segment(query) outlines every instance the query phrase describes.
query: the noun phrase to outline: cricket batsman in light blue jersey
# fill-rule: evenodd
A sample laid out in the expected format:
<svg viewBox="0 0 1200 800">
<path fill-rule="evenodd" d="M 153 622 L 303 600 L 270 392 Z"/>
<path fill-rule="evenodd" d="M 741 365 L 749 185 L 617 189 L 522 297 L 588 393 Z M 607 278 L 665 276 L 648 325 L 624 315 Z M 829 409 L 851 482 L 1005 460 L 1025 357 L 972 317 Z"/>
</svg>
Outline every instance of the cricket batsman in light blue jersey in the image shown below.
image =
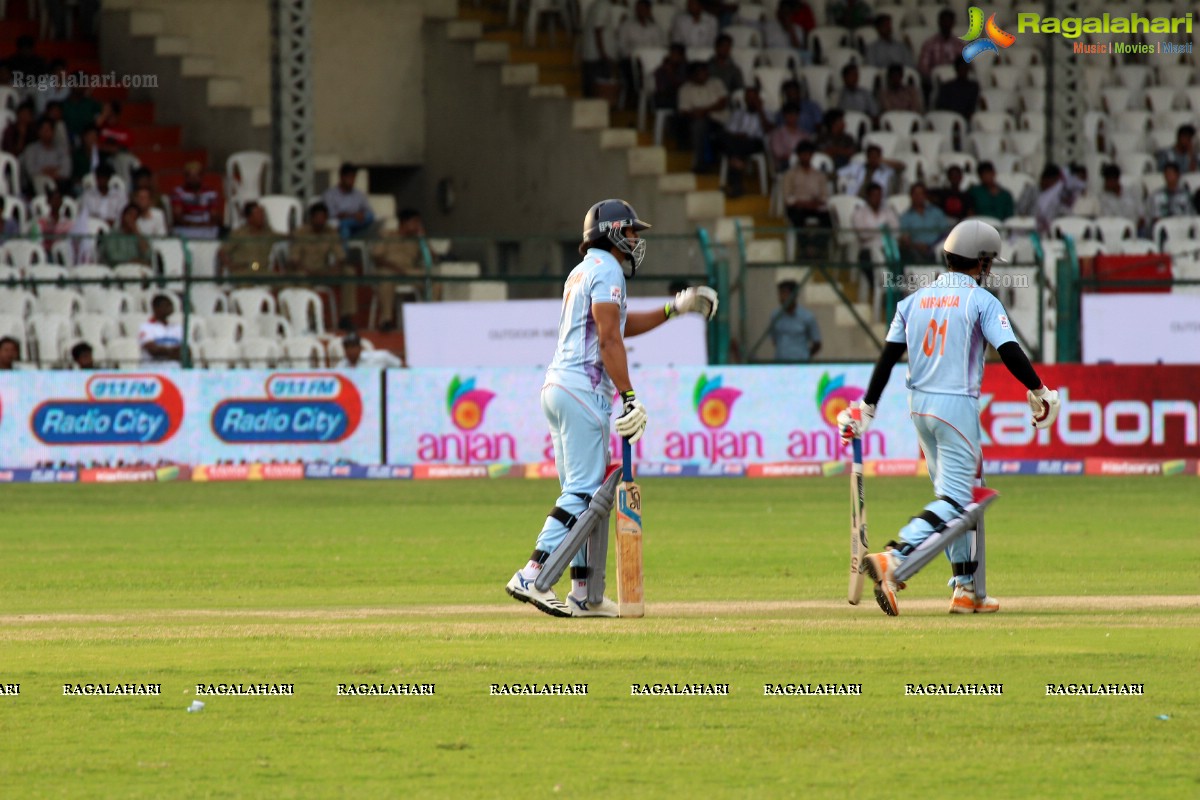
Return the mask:
<svg viewBox="0 0 1200 800">
<path fill-rule="evenodd" d="M 952 566 L 954 591 L 950 613 L 982 613 L 998 611 L 999 601 L 985 594 L 982 552 L 982 510 L 993 494 L 976 486 L 982 481 L 979 412 L 979 398 L 986 344 L 992 344 L 1013 376 L 1026 386 L 1035 428 L 1048 428 L 1059 414 L 1059 393 L 1046 388 L 1015 339 L 1006 312 L 999 300 L 983 287 L 993 261 L 1004 263 L 998 256 L 1002 242 L 996 229 L 981 221 L 968 219 L 956 225 L 943 243 L 948 272 L 900 302 L 863 401 L 838 415 L 843 442 L 860 437 L 870 424 L 893 367 L 907 349 L 909 362 L 906 384 L 910 390 L 910 411 L 938 498 L 900 530 L 899 541 L 889 543 L 889 550 L 866 557 L 862 570 L 875 581 L 875 597 L 886 614 L 898 615 L 896 593 L 906 579 L 944 550 Z"/>
<path fill-rule="evenodd" d="M 617 433 L 632 444 L 641 438 L 647 423 L 646 410 L 634 392 L 629 374 L 624 338 L 647 333 L 680 313 L 695 312 L 713 320 L 718 306 L 717 294 L 709 287 L 693 287 L 680 292 L 660 310 L 626 312 L 626 280 L 635 275 L 645 255 L 646 243 L 639 234 L 651 226 L 640 220 L 632 207 L 621 199 L 597 202 L 586 214 L 579 251 L 583 259 L 565 281 L 556 352 L 542 388 L 541 406 L 549 424 L 561 493 L 544 524 L 528 563 L 515 573 L 505 588 L 509 595 L 555 617 L 616 617 L 618 605 L 604 596 L 609 514 L 619 470 L 610 464 L 610 421 L 614 391 L 620 394 L 623 409 L 615 422 Z M 570 562 L 572 587 L 566 602 L 559 600 L 552 588 Z"/>
</svg>

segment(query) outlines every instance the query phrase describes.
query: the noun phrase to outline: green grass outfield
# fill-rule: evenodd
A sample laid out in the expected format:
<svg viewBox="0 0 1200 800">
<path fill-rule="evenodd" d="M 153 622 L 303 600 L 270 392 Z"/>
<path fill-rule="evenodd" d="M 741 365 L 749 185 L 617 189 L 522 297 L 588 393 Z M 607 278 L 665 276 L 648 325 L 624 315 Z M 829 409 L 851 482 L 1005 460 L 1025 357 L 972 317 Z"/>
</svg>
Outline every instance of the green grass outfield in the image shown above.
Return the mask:
<svg viewBox="0 0 1200 800">
<path fill-rule="evenodd" d="M 128 486 L 7 486 L 0 490 L 0 684 L 21 683 L 20 696 L 0 696 L 0 798 L 748 797 L 1189 798 L 1200 796 L 1200 580 L 1200 485 L 1195 478 L 996 478 L 1002 497 L 989 513 L 989 587 L 1004 605 L 998 616 L 949 617 L 946 563 L 937 561 L 901 595 L 902 617 L 886 618 L 867 593 L 858 609 L 846 605 L 849 480 L 644 480 L 647 617 L 641 620 L 557 620 L 509 600 L 502 586 L 527 557 L 557 487 L 544 481 L 262 483 Z M 872 542 L 882 545 L 931 493 L 925 479 L 880 478 L 866 483 Z M 294 697 L 211 697 L 201 713 L 185 713 L 197 682 L 295 683 Z M 730 697 L 630 697 L 631 683 L 730 683 Z M 862 683 L 862 697 L 763 697 L 763 683 Z M 63 697 L 63 683 L 162 683 L 160 697 Z M 344 683 L 437 683 L 433 697 L 337 697 L 336 685 Z M 905 683 L 1004 683 L 1001 697 L 904 697 Z M 1045 683 L 1145 683 L 1142 697 L 1046 697 Z M 587 697 L 491 697 L 490 683 L 589 683 Z"/>
</svg>

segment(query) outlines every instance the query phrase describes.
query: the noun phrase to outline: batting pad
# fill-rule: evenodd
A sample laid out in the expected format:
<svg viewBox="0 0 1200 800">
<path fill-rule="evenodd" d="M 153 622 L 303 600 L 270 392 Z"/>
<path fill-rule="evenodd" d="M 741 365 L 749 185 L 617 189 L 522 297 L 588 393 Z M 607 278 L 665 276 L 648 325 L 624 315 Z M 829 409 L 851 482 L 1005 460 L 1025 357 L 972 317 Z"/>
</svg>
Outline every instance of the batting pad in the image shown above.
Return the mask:
<svg viewBox="0 0 1200 800">
<path fill-rule="evenodd" d="M 599 517 L 587 540 L 587 562 L 590 569 L 587 586 L 588 600 L 589 604 L 598 605 L 603 602 L 606 585 L 606 566 L 608 550 L 609 534 L 610 510 L 606 508 Z"/>
<path fill-rule="evenodd" d="M 602 520 L 606 522 L 612 509 L 621 472 L 619 465 L 611 465 L 601 485 L 592 497 L 589 505 L 570 528 L 567 535 L 556 549 L 549 555 L 535 581 L 535 587 L 542 592 L 549 591 L 560 578 L 573 558 L 584 545 Z M 600 559 L 602 577 L 606 555 Z M 589 564 L 595 571 L 595 566 L 589 558 Z M 607 541 L 607 530 L 604 534 L 605 544 Z M 589 577 L 589 595 L 592 581 Z"/>
<path fill-rule="evenodd" d="M 997 498 L 998 494 L 995 490 L 975 486 L 973 493 L 973 500 L 965 509 L 963 514 L 949 521 L 942 530 L 934 532 L 904 559 L 894 573 L 896 581 L 906 581 L 946 549 L 948 545 L 975 528 L 987 506 Z"/>
</svg>

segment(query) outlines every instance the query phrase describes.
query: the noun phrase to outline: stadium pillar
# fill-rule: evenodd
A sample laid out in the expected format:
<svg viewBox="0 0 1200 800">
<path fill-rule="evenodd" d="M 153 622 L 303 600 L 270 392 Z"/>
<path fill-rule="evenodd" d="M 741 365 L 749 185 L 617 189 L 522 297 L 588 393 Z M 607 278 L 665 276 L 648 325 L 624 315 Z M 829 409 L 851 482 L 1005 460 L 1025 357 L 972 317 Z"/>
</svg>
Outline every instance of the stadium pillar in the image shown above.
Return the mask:
<svg viewBox="0 0 1200 800">
<path fill-rule="evenodd" d="M 306 202 L 313 194 L 313 164 L 312 57 L 311 36 L 312 0 L 270 0 L 272 74 L 271 80 L 272 128 L 272 154 L 274 165 L 274 192 L 297 196 Z"/>
<path fill-rule="evenodd" d="M 1048 43 L 1045 51 L 1046 65 L 1045 111 L 1048 160 L 1058 164 L 1083 163 L 1091 148 L 1083 139 L 1084 96 L 1085 90 L 1081 61 L 1073 52 L 1073 39 L 1057 36 L 1045 36 Z M 1079 0 L 1049 0 L 1047 14 L 1052 17 L 1081 16 Z"/>
</svg>

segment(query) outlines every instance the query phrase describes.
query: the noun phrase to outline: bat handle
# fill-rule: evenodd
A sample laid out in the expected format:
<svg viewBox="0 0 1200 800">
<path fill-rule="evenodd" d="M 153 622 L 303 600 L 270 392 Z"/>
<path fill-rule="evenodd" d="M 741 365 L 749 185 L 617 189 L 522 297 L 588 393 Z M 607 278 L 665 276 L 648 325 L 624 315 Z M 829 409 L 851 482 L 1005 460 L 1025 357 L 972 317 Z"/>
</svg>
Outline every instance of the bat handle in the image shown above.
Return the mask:
<svg viewBox="0 0 1200 800">
<path fill-rule="evenodd" d="M 858 465 L 863 464 L 862 444 L 861 439 L 857 438 L 852 440 L 853 462 Z"/>
<path fill-rule="evenodd" d="M 622 438 L 622 482 L 633 482 L 632 463 L 632 450 L 630 442 L 627 438 Z"/>
</svg>

